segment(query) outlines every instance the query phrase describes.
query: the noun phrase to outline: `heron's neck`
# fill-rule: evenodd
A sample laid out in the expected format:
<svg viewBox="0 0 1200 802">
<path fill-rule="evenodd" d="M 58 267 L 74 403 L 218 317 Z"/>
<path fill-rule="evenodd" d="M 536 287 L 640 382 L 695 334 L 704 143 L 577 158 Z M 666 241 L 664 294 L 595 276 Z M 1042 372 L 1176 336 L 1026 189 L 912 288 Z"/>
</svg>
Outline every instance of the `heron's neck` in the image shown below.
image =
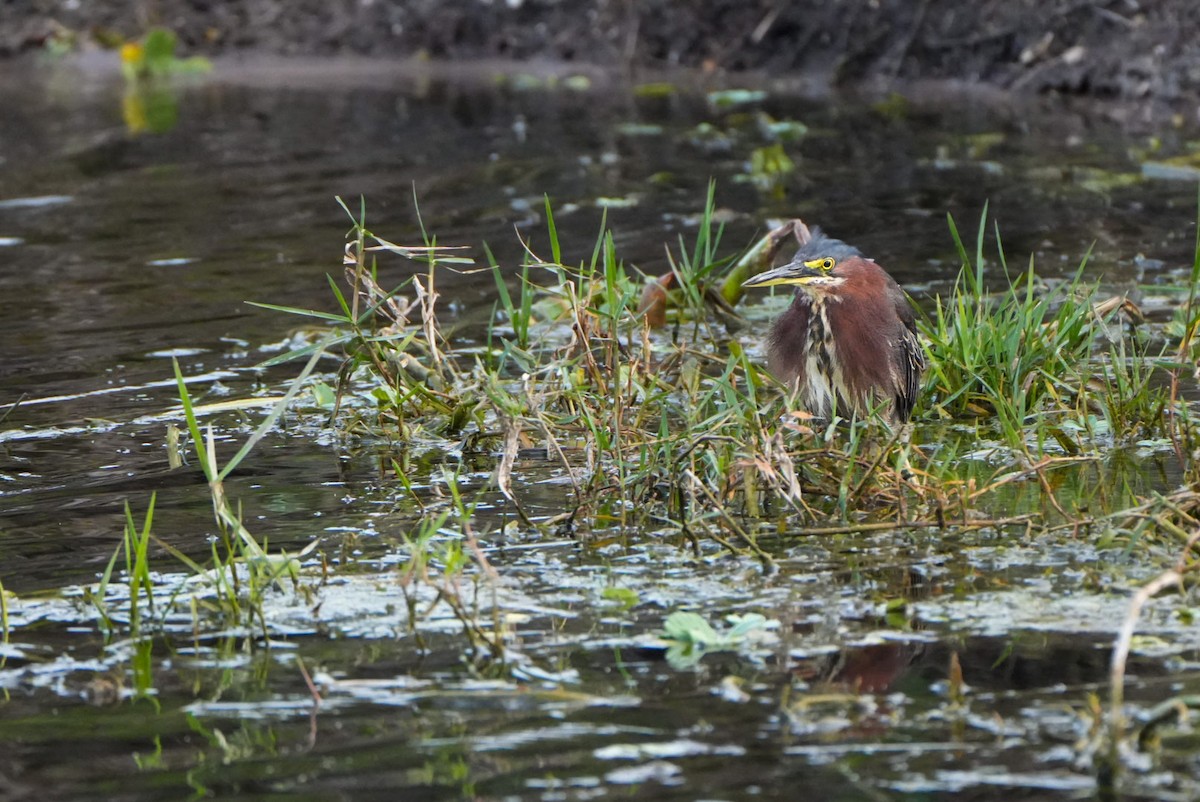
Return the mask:
<svg viewBox="0 0 1200 802">
<path fill-rule="evenodd" d="M 819 300 L 824 301 L 830 297 L 832 292 L 845 283 L 845 277 L 829 276 L 824 276 L 817 278 L 812 278 L 797 287 L 797 297 L 806 297 L 811 300 Z"/>
</svg>

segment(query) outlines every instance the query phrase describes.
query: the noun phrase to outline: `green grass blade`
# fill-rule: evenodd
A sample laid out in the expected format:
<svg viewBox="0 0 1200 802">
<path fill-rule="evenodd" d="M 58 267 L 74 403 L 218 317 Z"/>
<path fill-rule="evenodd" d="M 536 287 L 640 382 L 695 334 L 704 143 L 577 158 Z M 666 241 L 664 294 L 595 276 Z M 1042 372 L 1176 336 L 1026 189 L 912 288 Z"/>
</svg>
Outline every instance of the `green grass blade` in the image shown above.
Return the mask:
<svg viewBox="0 0 1200 802">
<path fill-rule="evenodd" d="M 246 301 L 245 304 L 265 309 L 296 315 L 315 318 L 341 324 L 348 324 L 352 319 L 347 315 L 340 315 L 308 309 L 284 306 L 261 302 Z"/>
<path fill-rule="evenodd" d="M 544 201 L 548 233 L 550 240 L 551 252 L 553 260 L 555 264 L 562 264 L 561 257 L 561 249 L 550 200 L 548 195 L 544 195 Z"/>
<path fill-rule="evenodd" d="M 347 323 L 356 319 L 355 314 L 351 306 L 347 301 L 342 291 L 336 281 L 328 274 L 326 274 L 327 281 L 338 302 L 340 307 L 343 311 L 344 319 Z"/>
<path fill-rule="evenodd" d="M 271 428 L 302 387 L 305 379 L 315 368 L 325 349 L 323 347 L 313 353 L 305 367 L 293 382 L 284 396 L 271 410 L 269 414 L 217 476 L 218 481 L 222 480 L 232 472 Z"/>
<path fill-rule="evenodd" d="M 984 260 L 984 247 L 987 228 L 986 224 L 988 212 L 988 203 L 986 200 L 981 213 L 978 231 L 976 245 L 975 265 L 978 277 L 978 285 L 982 288 L 982 275 Z"/>
<path fill-rule="evenodd" d="M 255 368 L 269 368 L 308 356 L 317 351 L 325 351 L 335 346 L 343 344 L 353 339 L 353 335 L 346 334 L 334 337 L 277 355 L 256 365 Z"/>
<path fill-rule="evenodd" d="M 184 411 L 190 436 L 196 450 L 198 459 L 210 483 L 216 479 L 215 475 L 209 472 L 209 462 L 204 440 L 199 429 L 193 406 L 178 361 L 173 356 L 172 360 L 179 394 Z"/>
</svg>

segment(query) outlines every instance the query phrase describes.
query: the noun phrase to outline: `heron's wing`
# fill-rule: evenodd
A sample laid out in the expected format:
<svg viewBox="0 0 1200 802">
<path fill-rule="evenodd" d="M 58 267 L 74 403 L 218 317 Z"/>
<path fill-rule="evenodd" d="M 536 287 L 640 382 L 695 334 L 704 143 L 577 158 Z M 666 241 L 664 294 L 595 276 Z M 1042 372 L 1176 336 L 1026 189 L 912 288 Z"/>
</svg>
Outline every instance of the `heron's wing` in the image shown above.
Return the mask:
<svg viewBox="0 0 1200 802">
<path fill-rule="evenodd" d="M 915 316 L 907 297 L 900 291 L 895 299 L 895 312 L 904 326 L 900 340 L 897 346 L 900 351 L 900 380 L 898 384 L 895 402 L 895 415 L 899 421 L 906 422 L 910 417 L 921 387 L 921 376 L 927 365 L 927 357 L 918 335 Z"/>
</svg>

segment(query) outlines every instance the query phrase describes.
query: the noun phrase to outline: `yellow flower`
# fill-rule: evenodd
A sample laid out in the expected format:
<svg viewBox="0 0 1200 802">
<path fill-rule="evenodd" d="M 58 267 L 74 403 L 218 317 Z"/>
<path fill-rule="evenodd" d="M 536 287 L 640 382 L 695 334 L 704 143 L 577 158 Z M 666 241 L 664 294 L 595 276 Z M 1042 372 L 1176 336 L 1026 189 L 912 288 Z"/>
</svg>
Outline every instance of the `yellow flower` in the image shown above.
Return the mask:
<svg viewBox="0 0 1200 802">
<path fill-rule="evenodd" d="M 144 60 L 144 48 L 140 43 L 134 42 L 127 42 L 121 47 L 120 54 L 122 63 L 131 66 L 137 66 L 142 64 Z"/>
</svg>

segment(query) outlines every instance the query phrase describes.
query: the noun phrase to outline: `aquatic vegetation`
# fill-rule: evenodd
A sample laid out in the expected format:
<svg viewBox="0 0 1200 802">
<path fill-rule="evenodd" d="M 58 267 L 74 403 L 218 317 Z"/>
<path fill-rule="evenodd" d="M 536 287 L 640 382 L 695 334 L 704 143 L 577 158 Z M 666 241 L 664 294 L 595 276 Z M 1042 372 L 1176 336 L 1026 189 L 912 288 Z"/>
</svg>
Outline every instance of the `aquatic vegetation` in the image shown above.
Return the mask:
<svg viewBox="0 0 1200 802">
<path fill-rule="evenodd" d="M 759 103 L 767 97 L 767 92 L 760 90 L 732 89 L 711 91 L 708 95 L 709 102 L 714 108 L 723 109 L 743 105 Z"/>
<path fill-rule="evenodd" d="M 128 42 L 122 45 L 120 52 L 123 72 L 128 80 L 135 81 L 157 78 L 180 73 L 199 73 L 211 70 L 211 63 L 203 57 L 179 58 L 176 54 L 178 39 L 173 31 L 163 28 L 152 28 L 141 40 Z"/>
<path fill-rule="evenodd" d="M 1064 395 L 1078 393 L 1084 366 L 1090 354 L 1100 320 L 1093 308 L 1093 290 L 1081 284 L 1086 257 L 1070 282 L 1039 292 L 1033 261 L 1016 279 L 1011 278 L 997 232 L 998 263 L 1008 286 L 997 297 L 987 292 L 984 249 L 987 217 L 985 209 L 981 220 L 974 259 L 968 255 L 952 219 L 949 226 L 964 264 L 953 292 L 945 303 L 937 299 L 933 318 L 922 330 L 930 342 L 932 359 L 925 393 L 939 413 L 950 417 L 971 414 L 994 417 L 1009 443 L 1023 443 L 1028 418 L 1040 411 L 1042 402 L 1059 403 Z"/>
<path fill-rule="evenodd" d="M 751 154 L 746 178 L 761 190 L 772 193 L 775 198 L 782 198 L 784 185 L 792 176 L 796 169 L 796 163 L 789 157 L 781 142 L 755 148 Z"/>
<path fill-rule="evenodd" d="M 1014 472 L 1008 463 L 983 476 L 950 440 L 935 447 L 911 446 L 867 420 L 822 425 L 788 413 L 785 401 L 732 334 L 743 326 L 733 308 L 748 261 L 720 255 L 720 226 L 713 222 L 714 194 L 711 185 L 694 244 L 680 242 L 667 275 L 645 286 L 630 279 L 603 220 L 590 258 L 576 267 L 563 264 L 552 207 L 546 201 L 547 256 L 528 246 L 514 294 L 498 263 L 489 262 L 499 297 L 484 349 L 460 350 L 438 327 L 437 271 L 465 263 L 431 242 L 416 248 L 399 247 L 370 233 L 361 207 L 347 253 L 349 300 L 332 284 L 341 315 L 284 309 L 338 326 L 320 341 L 347 354 L 333 398 L 335 421 L 340 403 L 348 403 L 347 430 L 400 442 L 466 436 L 477 447 L 491 441 L 500 452 L 494 483 L 527 526 L 550 527 L 565 519 L 576 533 L 666 525 L 690 538 L 709 537 L 770 564 L 772 558 L 756 543 L 756 531 L 835 520 L 851 526 L 873 520 L 936 525 L 986 512 L 988 497 L 1017 481 L 1041 484 L 1044 507 L 1070 520 L 1045 477 L 1076 459 L 1104 459 L 1113 447 L 1155 436 L 1187 440 L 1192 436 L 1187 409 L 1163 395 L 1160 357 L 1128 356 L 1136 341 L 1113 331 L 1122 303 L 1098 304 L 1080 269 L 1073 280 L 1048 288 L 1040 286 L 1033 265 L 1011 279 L 997 234 L 997 261 L 1007 286 L 993 295 L 985 274 L 985 209 L 973 259 L 949 223 L 964 266 L 954 289 L 921 327 L 930 345 L 931 365 L 917 415 L 925 421 L 967 421 L 1027 465 Z M 518 452 L 537 439 L 572 483 L 572 508 L 546 524 L 528 517 L 511 476 Z M 392 291 L 380 289 L 369 254 L 391 253 L 428 262 L 429 270 Z M 768 236 L 747 257 L 770 259 L 788 233 Z M 275 357 L 269 365 L 311 354 L 312 345 Z M 911 463 L 918 481 L 896 472 Z"/>
<path fill-rule="evenodd" d="M 991 733 L 975 683 L 980 667 L 960 664 L 958 650 L 936 657 L 948 679 L 941 697 L 884 704 L 882 692 L 937 628 L 1003 639 L 1038 626 L 1056 582 L 1132 587 L 1163 559 L 1190 561 L 1200 497 L 1189 485 L 1170 493 L 1094 480 L 1130 449 L 1155 440 L 1164 459 L 1180 454 L 1191 472 L 1192 414 L 1169 379 L 1184 367 L 1196 326 L 1190 300 L 1173 339 L 1121 327 L 1124 304 L 1099 305 L 1081 273 L 1062 285 L 1043 285 L 1032 266 L 1010 280 L 1002 253 L 984 269 L 984 217 L 973 258 L 950 228 L 963 260 L 962 276 L 923 324 L 932 361 L 912 443 L 876 419 L 820 421 L 794 410 L 755 355 L 768 312 L 757 305 L 738 313 L 741 279 L 793 240 L 796 224 L 781 226 L 745 253 L 725 253 L 711 185 L 694 238 L 672 243 L 664 277 L 640 277 L 624 263 L 604 213 L 591 251 L 576 264 L 566 264 L 552 205 L 545 201 L 545 234 L 528 239 L 520 266 L 478 265 L 427 235 L 421 245 L 400 246 L 367 228 L 365 202 L 352 212 L 342 280 L 329 279 L 333 312 L 257 304 L 304 320 L 306 326 L 266 368 L 303 360 L 306 365 L 228 461 L 218 461 L 215 426 L 204 427 L 179 367 L 175 378 L 186 425 L 167 445 L 177 470 L 184 455 L 204 473 L 216 527 L 207 561 L 181 554 L 156 532 L 155 495 L 140 523 L 127 507 L 125 531 L 98 585 L 80 591 L 109 640 L 103 668 L 124 679 L 110 695 L 153 700 L 163 679 L 153 652 L 164 641 L 201 661 L 238 666 L 189 710 L 203 743 L 188 782 L 210 791 L 222 778 L 207 765 L 275 756 L 275 727 L 220 724 L 220 697 L 235 688 L 264 688 L 269 665 L 282 663 L 296 688 L 279 708 L 315 716 L 323 698 L 431 705 L 439 697 L 397 667 L 395 677 L 355 681 L 320 663 L 322 637 L 300 660 L 297 634 L 362 639 L 366 652 L 403 642 L 411 655 L 448 654 L 499 696 L 541 688 L 548 705 L 608 705 L 640 681 L 625 665 L 639 649 L 702 676 L 725 659 L 761 672 L 778 657 L 798 669 L 775 706 L 788 736 L 800 739 L 831 731 L 940 732 L 950 746 Z M 364 554 L 358 533 L 293 552 L 272 550 L 256 536 L 225 483 L 300 398 L 295 423 L 346 448 L 379 448 L 377 491 L 386 503 L 388 534 Z M 488 271 L 497 293 L 486 326 L 467 339 L 445 324 L 439 283 L 446 270 Z M 1098 756 L 1148 729 L 1112 725 L 1123 701 L 1116 693 L 1108 704 L 1079 702 L 1069 720 L 1099 722 L 1086 754 Z M 622 679 L 602 698 L 570 689 L 594 655 L 562 654 L 559 644 L 613 643 L 611 672 Z M 962 613 L 961 598 L 979 601 L 1004 583 L 1037 583 L 1019 627 L 1012 606 L 979 603 L 978 621 Z M 1064 596 L 1061 618 L 1093 616 L 1106 627 L 1127 603 L 1109 593 L 1104 603 Z M 752 697 L 742 677 L 722 669 L 720 699 L 736 705 Z M 861 640 L 804 633 L 828 618 L 858 626 Z M 388 289 L 379 262 L 396 257 L 419 268 Z M 426 768 L 450 786 L 465 775 L 452 760 Z M 159 744 L 136 759 L 150 773 L 169 758 Z M 1038 728 L 1042 720 L 1018 709 L 1004 727 Z M 584 560 L 596 579 L 555 563 Z M 174 572 L 150 561 L 156 550 L 169 554 Z M 824 663 L 833 642 L 846 659 Z M 24 627 L 32 603 L 16 599 Z M 538 489 L 556 487 L 553 506 Z M 892 565 L 901 578 L 877 578 Z M 862 552 L 890 555 L 859 562 Z"/>
<path fill-rule="evenodd" d="M 126 614 L 129 633 L 135 639 L 142 636 L 141 617 L 141 606 L 143 596 L 150 613 L 154 611 L 154 587 L 148 556 L 156 497 L 152 495 L 146 512 L 143 527 L 139 530 L 127 501 L 125 505 L 125 527 L 123 540 L 113 554 L 101 577 L 96 592 L 88 594 L 100 617 L 101 626 L 111 635 L 115 627 L 107 609 L 108 588 L 113 576 L 113 571 L 120 557 L 124 555 L 124 575 L 127 587 L 128 610 Z"/>
<path fill-rule="evenodd" d="M 706 653 L 735 650 L 753 640 L 763 640 L 766 632 L 779 626 L 779 621 L 768 621 L 762 614 L 732 615 L 726 617 L 730 626 L 720 633 L 700 615 L 686 611 L 678 611 L 669 615 L 663 623 L 663 639 L 669 643 L 666 654 L 667 661 L 676 669 L 697 665 Z"/>
<path fill-rule="evenodd" d="M 130 133 L 165 133 L 176 126 L 179 114 L 177 93 L 170 83 L 171 77 L 203 74 L 211 70 L 211 64 L 206 58 L 195 56 L 181 59 L 176 55 L 177 37 L 173 31 L 163 28 L 153 28 L 141 40 L 125 42 L 119 49 L 122 71 L 126 80 L 126 90 L 122 98 L 123 118 Z"/>
</svg>

